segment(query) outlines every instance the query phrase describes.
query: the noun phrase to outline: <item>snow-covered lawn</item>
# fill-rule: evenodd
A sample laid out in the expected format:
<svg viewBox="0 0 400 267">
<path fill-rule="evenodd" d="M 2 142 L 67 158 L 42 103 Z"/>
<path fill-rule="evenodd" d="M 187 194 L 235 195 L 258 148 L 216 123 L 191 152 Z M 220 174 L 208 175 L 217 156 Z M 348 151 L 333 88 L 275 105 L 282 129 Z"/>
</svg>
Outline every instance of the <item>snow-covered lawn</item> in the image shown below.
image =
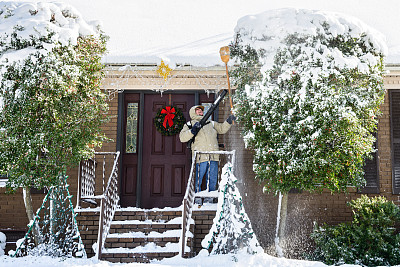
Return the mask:
<svg viewBox="0 0 400 267">
<path fill-rule="evenodd" d="M 152 266 L 170 266 L 211 267 L 234 267 L 257 266 L 261 266 L 266 267 L 270 266 L 283 267 L 301 267 L 305 266 L 319 267 L 328 266 L 320 262 L 304 261 L 273 257 L 265 253 L 253 255 L 250 255 L 246 253 L 241 254 L 217 255 L 210 256 L 201 254 L 191 259 L 183 259 L 178 256 L 160 261 L 151 262 Z M 103 261 L 99 261 L 92 259 L 61 259 L 46 257 L 33 257 L 13 258 L 6 256 L 0 256 L 0 267 L 31 267 L 35 266 L 46 267 L 55 266 L 59 267 L 88 266 L 102 267 L 115 266 L 148 266 L 148 264 L 138 263 L 120 263 L 120 264 Z M 355 265 L 341 265 L 344 266 L 357 266 Z"/>
</svg>

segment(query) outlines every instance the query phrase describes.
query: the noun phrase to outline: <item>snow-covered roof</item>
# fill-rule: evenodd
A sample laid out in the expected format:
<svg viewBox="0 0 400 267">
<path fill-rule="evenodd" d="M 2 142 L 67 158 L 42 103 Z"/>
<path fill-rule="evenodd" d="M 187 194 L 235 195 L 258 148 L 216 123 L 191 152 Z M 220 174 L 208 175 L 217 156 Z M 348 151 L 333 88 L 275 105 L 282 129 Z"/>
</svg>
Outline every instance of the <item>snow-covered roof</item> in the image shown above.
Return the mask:
<svg viewBox="0 0 400 267">
<path fill-rule="evenodd" d="M 359 18 L 367 24 L 374 27 L 386 36 L 388 47 L 387 63 L 400 63 L 400 36 L 397 31 L 400 24 L 398 13 L 400 9 L 400 1 L 394 0 L 387 0 L 378 3 L 373 0 L 366 0 L 361 4 L 357 1 L 338 0 L 334 1 L 307 0 L 286 0 L 276 1 L 254 0 L 247 1 L 237 0 L 206 0 L 198 1 L 176 0 L 169 1 L 147 0 L 118 0 L 114 1 L 104 0 L 60 0 L 68 4 L 72 5 L 86 21 L 96 20 L 101 21 L 105 33 L 110 36 L 108 47 L 109 53 L 104 58 L 104 63 L 160 63 L 161 58 L 172 66 L 176 63 L 188 63 L 195 66 L 204 66 L 223 65 L 219 56 L 219 48 L 228 44 L 234 39 L 234 29 L 239 19 L 247 15 L 262 13 L 267 10 L 290 7 L 297 8 L 338 12 Z M 55 0 L 39 0 L 46 2 L 51 2 Z"/>
<path fill-rule="evenodd" d="M 229 44 L 234 37 L 234 29 L 239 19 L 247 15 L 258 14 L 268 10 L 292 7 L 290 8 L 317 10 L 342 13 L 357 18 L 381 32 L 386 36 L 388 48 L 387 63 L 400 63 L 400 36 L 397 29 L 400 25 L 400 17 L 398 13 L 400 9 L 400 0 L 387 0 L 378 2 L 374 0 L 355 1 L 341 0 L 330 1 L 310 0 L 284 0 L 276 1 L 254 0 L 247 1 L 239 0 L 203 0 L 199 1 L 175 0 L 166 1 L 152 0 L 118 0 L 114 1 L 104 0 L 63 0 L 77 8 L 87 20 L 101 20 L 105 31 L 110 37 L 109 46 L 109 54 L 104 58 L 106 63 L 160 63 L 161 57 L 172 66 L 174 62 L 179 63 L 189 63 L 196 66 L 212 66 L 216 64 L 222 65 L 219 55 L 219 48 Z"/>
</svg>

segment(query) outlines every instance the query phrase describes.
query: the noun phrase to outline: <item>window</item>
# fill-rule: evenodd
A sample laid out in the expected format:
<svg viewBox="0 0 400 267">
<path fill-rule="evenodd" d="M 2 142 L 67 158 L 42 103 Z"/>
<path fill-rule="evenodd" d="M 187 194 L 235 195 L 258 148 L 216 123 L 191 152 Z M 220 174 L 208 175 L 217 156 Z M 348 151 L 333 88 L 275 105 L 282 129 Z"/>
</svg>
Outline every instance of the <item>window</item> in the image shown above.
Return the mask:
<svg viewBox="0 0 400 267">
<path fill-rule="evenodd" d="M 128 103 L 127 107 L 127 111 L 126 132 L 126 144 L 125 149 L 126 153 L 136 153 L 137 151 L 137 144 L 138 116 L 138 103 Z"/>
<path fill-rule="evenodd" d="M 392 182 L 393 194 L 400 194 L 400 90 L 389 90 L 390 108 L 390 117 L 391 139 L 391 147 L 392 153 L 391 157 L 392 161 Z"/>
</svg>

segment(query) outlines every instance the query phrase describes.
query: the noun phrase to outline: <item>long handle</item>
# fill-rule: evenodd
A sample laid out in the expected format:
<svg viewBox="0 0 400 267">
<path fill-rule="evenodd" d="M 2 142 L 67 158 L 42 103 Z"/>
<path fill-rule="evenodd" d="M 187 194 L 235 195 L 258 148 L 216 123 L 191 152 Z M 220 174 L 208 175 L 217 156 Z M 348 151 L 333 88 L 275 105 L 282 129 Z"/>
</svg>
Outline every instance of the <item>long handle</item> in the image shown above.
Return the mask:
<svg viewBox="0 0 400 267">
<path fill-rule="evenodd" d="M 229 77 L 228 66 L 228 62 L 230 58 L 230 51 L 229 46 L 225 46 L 220 48 L 220 54 L 221 60 L 225 63 L 226 69 L 227 80 L 229 93 L 229 98 L 231 110 L 231 114 L 233 114 L 233 107 L 231 95 L 230 81 Z M 234 124 L 234 121 L 232 121 L 232 124 Z"/>
<path fill-rule="evenodd" d="M 231 114 L 233 114 L 233 107 L 231 95 L 230 81 L 229 77 L 228 66 L 227 62 L 225 63 L 226 69 L 227 81 L 228 85 L 229 99 L 231 110 Z M 232 125 L 234 125 L 234 121 L 232 121 Z"/>
</svg>

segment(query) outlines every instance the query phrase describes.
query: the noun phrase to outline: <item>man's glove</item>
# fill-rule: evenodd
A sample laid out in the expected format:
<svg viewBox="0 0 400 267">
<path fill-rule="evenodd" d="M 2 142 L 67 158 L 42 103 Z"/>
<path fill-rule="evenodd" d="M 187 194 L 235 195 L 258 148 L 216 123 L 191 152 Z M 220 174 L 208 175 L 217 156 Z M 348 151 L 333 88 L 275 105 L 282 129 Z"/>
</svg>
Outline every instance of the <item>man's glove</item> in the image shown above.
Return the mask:
<svg viewBox="0 0 400 267">
<path fill-rule="evenodd" d="M 201 124 L 200 126 L 199 122 L 197 122 L 192 126 L 191 131 L 191 133 L 194 135 L 196 135 L 199 131 L 201 128 Z"/>
<path fill-rule="evenodd" d="M 230 124 L 232 124 L 232 122 L 236 120 L 236 117 L 232 114 L 230 115 L 229 116 L 226 121 Z"/>
</svg>

